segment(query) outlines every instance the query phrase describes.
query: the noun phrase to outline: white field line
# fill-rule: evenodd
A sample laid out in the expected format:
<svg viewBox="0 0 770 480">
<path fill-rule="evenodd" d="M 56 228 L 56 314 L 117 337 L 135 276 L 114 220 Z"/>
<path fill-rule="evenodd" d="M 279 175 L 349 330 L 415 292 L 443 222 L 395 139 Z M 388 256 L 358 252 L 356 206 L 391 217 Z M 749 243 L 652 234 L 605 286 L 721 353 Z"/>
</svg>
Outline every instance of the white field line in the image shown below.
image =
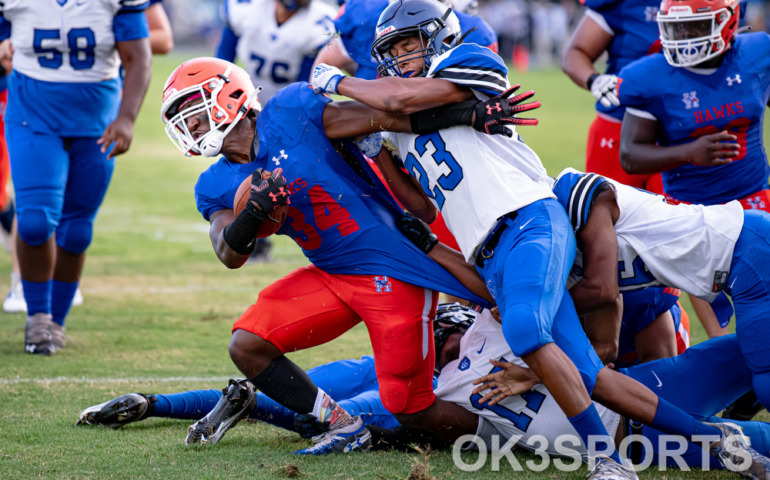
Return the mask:
<svg viewBox="0 0 770 480">
<path fill-rule="evenodd" d="M 60 376 L 51 378 L 12 378 L 0 379 L 0 385 L 8 385 L 28 383 L 41 384 L 50 384 L 54 383 L 71 384 L 93 384 L 116 383 L 162 383 L 185 382 L 223 382 L 238 376 L 216 376 L 202 377 L 186 376 L 164 377 L 137 377 L 115 378 L 104 378 L 70 377 Z"/>
</svg>

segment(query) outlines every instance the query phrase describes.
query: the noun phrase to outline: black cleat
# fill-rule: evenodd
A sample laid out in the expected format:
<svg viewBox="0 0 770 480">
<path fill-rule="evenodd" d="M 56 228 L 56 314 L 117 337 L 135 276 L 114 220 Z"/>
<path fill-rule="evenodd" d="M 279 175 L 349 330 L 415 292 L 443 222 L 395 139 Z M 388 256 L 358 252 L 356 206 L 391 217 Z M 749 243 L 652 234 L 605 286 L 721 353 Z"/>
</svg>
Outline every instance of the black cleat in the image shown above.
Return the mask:
<svg viewBox="0 0 770 480">
<path fill-rule="evenodd" d="M 247 380 L 237 380 L 231 379 L 228 386 L 222 391 L 223 395 L 212 410 L 203 418 L 189 427 L 185 441 L 185 445 L 204 444 L 216 444 L 230 428 L 234 427 L 240 420 L 248 416 L 257 406 L 257 398 L 252 384 Z"/>
<path fill-rule="evenodd" d="M 153 412 L 153 405 L 157 400 L 154 395 L 146 395 L 138 393 L 129 393 L 104 403 L 90 407 L 81 412 L 77 425 L 101 425 L 115 429 L 119 428 L 126 424 L 142 420 L 148 417 Z"/>
<path fill-rule="evenodd" d="M 764 408 L 758 399 L 755 392 L 751 390 L 726 407 L 722 414 L 722 418 L 727 419 L 745 421 L 750 421 Z"/>
</svg>

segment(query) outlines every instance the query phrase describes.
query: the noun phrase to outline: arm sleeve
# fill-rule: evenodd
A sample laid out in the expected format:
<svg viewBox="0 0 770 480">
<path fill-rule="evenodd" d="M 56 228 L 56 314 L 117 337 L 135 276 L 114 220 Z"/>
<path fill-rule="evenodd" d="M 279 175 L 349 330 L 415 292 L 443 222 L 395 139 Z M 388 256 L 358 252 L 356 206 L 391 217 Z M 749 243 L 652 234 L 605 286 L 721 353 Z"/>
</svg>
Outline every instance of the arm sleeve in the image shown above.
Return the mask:
<svg viewBox="0 0 770 480">
<path fill-rule="evenodd" d="M 216 57 L 227 61 L 234 62 L 236 55 L 236 49 L 239 37 L 235 33 L 230 27 L 226 26 L 223 29 L 221 38 L 215 54 Z"/>
<path fill-rule="evenodd" d="M 113 30 L 116 42 L 130 41 L 149 37 L 149 27 L 144 11 L 119 12 L 113 19 Z"/>
<path fill-rule="evenodd" d="M 558 200 L 565 208 L 572 224 L 577 234 L 584 228 L 588 220 L 593 204 L 600 193 L 606 188 L 612 188 L 612 184 L 605 178 L 595 174 L 583 174 L 573 170 L 567 170 L 561 174 L 553 188 Z"/>
</svg>

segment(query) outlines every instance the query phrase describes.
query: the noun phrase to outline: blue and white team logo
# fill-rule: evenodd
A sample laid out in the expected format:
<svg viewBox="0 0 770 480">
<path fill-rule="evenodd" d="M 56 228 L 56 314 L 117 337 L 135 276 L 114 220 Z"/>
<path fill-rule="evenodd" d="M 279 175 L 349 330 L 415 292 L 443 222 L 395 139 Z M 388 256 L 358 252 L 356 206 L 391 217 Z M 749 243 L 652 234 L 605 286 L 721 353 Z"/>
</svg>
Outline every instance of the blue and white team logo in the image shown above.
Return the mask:
<svg viewBox="0 0 770 480">
<path fill-rule="evenodd" d="M 392 288 L 392 285 L 387 276 L 375 276 L 373 282 L 376 288 L 376 293 L 384 293 L 391 292 Z"/>
<path fill-rule="evenodd" d="M 458 367 L 459 370 L 463 371 L 467 370 L 470 366 L 471 364 L 470 360 L 466 357 L 464 357 L 459 364 Z"/>
<path fill-rule="evenodd" d="M 646 6 L 644 12 L 645 16 L 645 20 L 648 22 L 653 22 L 657 21 L 657 16 L 659 9 L 659 7 L 653 6 Z"/>
<path fill-rule="evenodd" d="M 690 92 L 684 92 L 682 100 L 685 104 L 685 108 L 688 110 L 695 108 L 699 108 L 699 101 L 697 97 L 697 91 L 692 91 Z"/>
</svg>

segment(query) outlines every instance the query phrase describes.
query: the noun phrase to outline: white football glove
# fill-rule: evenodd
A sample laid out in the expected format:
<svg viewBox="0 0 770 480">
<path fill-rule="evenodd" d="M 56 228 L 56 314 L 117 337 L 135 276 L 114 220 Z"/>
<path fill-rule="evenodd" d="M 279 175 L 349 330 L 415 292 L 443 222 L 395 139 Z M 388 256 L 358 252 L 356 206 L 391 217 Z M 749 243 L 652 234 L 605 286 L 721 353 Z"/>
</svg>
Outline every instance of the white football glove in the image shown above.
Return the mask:
<svg viewBox="0 0 770 480">
<path fill-rule="evenodd" d="M 341 79 L 345 77 L 343 73 L 339 68 L 329 65 L 321 63 L 316 66 L 313 71 L 311 80 L 311 84 L 314 89 L 315 93 L 323 93 L 338 94 L 337 87 Z"/>
<path fill-rule="evenodd" d="M 378 132 L 361 137 L 357 137 L 355 140 L 357 146 L 361 152 L 363 154 L 369 158 L 373 158 L 377 156 L 382 149 L 382 135 Z"/>
<path fill-rule="evenodd" d="M 599 102 L 605 107 L 619 106 L 620 104 L 617 93 L 617 88 L 618 78 L 614 75 L 601 74 L 595 77 L 590 87 L 590 91 Z"/>
</svg>

